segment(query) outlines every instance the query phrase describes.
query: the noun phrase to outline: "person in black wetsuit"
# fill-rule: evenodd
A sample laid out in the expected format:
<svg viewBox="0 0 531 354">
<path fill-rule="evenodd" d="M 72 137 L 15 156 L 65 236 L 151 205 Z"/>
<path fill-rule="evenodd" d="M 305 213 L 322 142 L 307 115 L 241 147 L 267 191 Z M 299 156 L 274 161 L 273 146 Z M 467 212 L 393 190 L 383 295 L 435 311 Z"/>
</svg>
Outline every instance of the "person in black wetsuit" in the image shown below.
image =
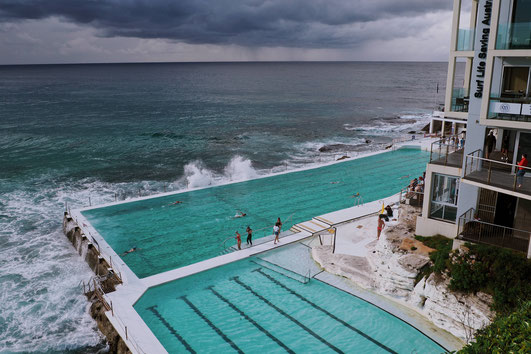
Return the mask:
<svg viewBox="0 0 531 354">
<path fill-rule="evenodd" d="M 393 215 L 393 211 L 390 205 L 387 205 L 385 209 L 387 213 L 388 218 L 389 217 L 392 217 Z"/>
<path fill-rule="evenodd" d="M 249 225 L 248 227 L 247 225 L 247 229 L 246 229 L 248 237 L 247 235 L 247 244 L 251 246 L 252 246 L 252 230 Z"/>
</svg>

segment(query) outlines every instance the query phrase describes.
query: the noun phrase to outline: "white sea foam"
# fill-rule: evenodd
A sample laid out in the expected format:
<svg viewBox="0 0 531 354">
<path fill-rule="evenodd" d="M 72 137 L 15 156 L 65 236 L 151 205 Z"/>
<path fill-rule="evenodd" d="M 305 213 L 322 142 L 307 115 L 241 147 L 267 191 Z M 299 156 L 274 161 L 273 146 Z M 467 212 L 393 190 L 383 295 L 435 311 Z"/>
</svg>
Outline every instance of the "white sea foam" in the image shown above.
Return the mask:
<svg viewBox="0 0 531 354">
<path fill-rule="evenodd" d="M 230 160 L 221 173 L 217 173 L 209 168 L 201 161 L 197 160 L 189 163 L 184 166 L 184 173 L 180 180 L 177 181 L 176 185 L 178 186 L 184 184 L 189 188 L 196 188 L 227 183 L 230 182 L 243 181 L 255 178 L 259 176 L 259 173 L 253 168 L 251 160 L 241 157 L 243 156 L 236 155 Z"/>
<path fill-rule="evenodd" d="M 102 338 L 88 312 L 88 304 L 78 285 L 81 280 L 88 280 L 92 275 L 90 269 L 74 251 L 71 245 L 61 232 L 61 204 L 55 191 L 42 190 L 18 190 L 4 194 L 0 232 L 0 282 L 2 286 L 0 293 L 0 352 L 26 352 L 30 351 L 43 352 L 52 351 L 57 352 L 77 348 L 101 346 Z M 76 194 L 71 188 L 62 192 Z"/>
</svg>

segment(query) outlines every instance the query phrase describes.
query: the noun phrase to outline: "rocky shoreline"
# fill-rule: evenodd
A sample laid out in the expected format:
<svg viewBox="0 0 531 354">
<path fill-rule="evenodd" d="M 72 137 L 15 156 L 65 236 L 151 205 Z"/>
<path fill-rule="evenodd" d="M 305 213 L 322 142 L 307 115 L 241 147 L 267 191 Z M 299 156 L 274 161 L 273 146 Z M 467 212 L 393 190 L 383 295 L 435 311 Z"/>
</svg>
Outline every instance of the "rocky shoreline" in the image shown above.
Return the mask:
<svg viewBox="0 0 531 354">
<path fill-rule="evenodd" d="M 78 253 L 93 271 L 95 275 L 87 284 L 83 283 L 83 291 L 88 300 L 91 304 L 89 312 L 92 318 L 96 321 L 98 328 L 107 339 L 109 353 L 130 354 L 131 352 L 124 341 L 108 319 L 106 314 L 109 310 L 109 306 L 98 294 L 115 291 L 117 285 L 121 283 L 120 278 L 114 274 L 112 268 L 105 259 L 101 256 L 97 246 L 83 234 L 81 229 L 69 214 L 65 212 L 63 220 L 63 231 Z"/>
</svg>

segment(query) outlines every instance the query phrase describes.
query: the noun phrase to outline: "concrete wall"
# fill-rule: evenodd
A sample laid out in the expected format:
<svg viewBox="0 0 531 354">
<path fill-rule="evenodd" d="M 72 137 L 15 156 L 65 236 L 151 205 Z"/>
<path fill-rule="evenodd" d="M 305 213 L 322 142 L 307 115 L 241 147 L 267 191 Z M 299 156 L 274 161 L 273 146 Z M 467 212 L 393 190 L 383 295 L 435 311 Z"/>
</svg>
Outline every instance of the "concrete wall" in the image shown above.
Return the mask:
<svg viewBox="0 0 531 354">
<path fill-rule="evenodd" d="M 430 236 L 441 235 L 450 238 L 455 238 L 457 234 L 457 224 L 423 217 L 418 215 L 416 223 L 416 230 L 415 234 L 422 236 Z"/>
</svg>

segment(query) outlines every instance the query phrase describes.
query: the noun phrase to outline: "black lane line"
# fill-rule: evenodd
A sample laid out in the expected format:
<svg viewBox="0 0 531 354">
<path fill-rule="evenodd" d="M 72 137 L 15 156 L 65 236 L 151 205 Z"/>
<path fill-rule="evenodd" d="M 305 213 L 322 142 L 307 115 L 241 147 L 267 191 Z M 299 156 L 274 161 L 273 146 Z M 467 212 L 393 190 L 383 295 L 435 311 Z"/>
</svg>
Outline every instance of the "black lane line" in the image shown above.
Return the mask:
<svg viewBox="0 0 531 354">
<path fill-rule="evenodd" d="M 244 353 L 241 349 L 216 326 L 194 305 L 188 300 L 186 296 L 181 296 L 180 298 L 202 319 L 219 335 L 235 350 L 239 353 L 242 354 Z"/>
<path fill-rule="evenodd" d="M 291 279 L 299 282 L 305 284 L 304 282 L 289 275 L 280 272 L 270 267 L 260 263 L 252 259 L 249 261 L 252 262 L 261 267 L 266 268 L 274 272 Z M 292 274 L 294 274 L 303 278 L 306 279 L 306 276 L 301 275 L 295 272 L 269 261 L 259 258 L 257 259 L 259 259 L 265 263 L 275 266 L 281 269 L 283 269 Z"/>
<path fill-rule="evenodd" d="M 246 314 L 238 308 L 227 299 L 220 294 L 211 286 L 206 289 L 210 289 L 212 293 L 227 304 L 234 310 L 237 312 L 251 323 L 258 329 L 265 334 L 271 339 L 288 352 L 288 353 L 295 354 L 295 352 L 288 347 L 259 324 L 252 319 Z"/>
<path fill-rule="evenodd" d="M 195 354 L 196 352 L 191 347 L 184 339 L 183 337 L 179 335 L 175 329 L 168 323 L 158 311 L 156 308 L 158 306 L 154 306 L 148 307 L 147 310 L 151 311 L 162 323 L 181 343 L 190 353 Z"/>
<path fill-rule="evenodd" d="M 345 353 L 324 339 L 293 317 L 276 306 L 268 300 L 257 293 L 249 286 L 240 281 L 238 276 L 233 277 L 229 279 L 234 281 L 241 286 L 252 293 L 255 296 L 284 316 L 296 324 L 310 334 L 333 350 L 338 353 Z"/>
<path fill-rule="evenodd" d="M 330 317 L 339 322 L 344 326 L 364 337 L 388 352 L 398 354 L 395 351 L 356 328 L 351 325 L 323 308 L 307 299 L 282 283 L 268 274 L 264 273 L 261 269 L 256 269 L 252 272 L 256 272 L 264 276 L 279 286 L 286 290 L 291 294 L 294 295 L 303 301 L 307 303 L 313 307 L 321 311 Z"/>
</svg>

